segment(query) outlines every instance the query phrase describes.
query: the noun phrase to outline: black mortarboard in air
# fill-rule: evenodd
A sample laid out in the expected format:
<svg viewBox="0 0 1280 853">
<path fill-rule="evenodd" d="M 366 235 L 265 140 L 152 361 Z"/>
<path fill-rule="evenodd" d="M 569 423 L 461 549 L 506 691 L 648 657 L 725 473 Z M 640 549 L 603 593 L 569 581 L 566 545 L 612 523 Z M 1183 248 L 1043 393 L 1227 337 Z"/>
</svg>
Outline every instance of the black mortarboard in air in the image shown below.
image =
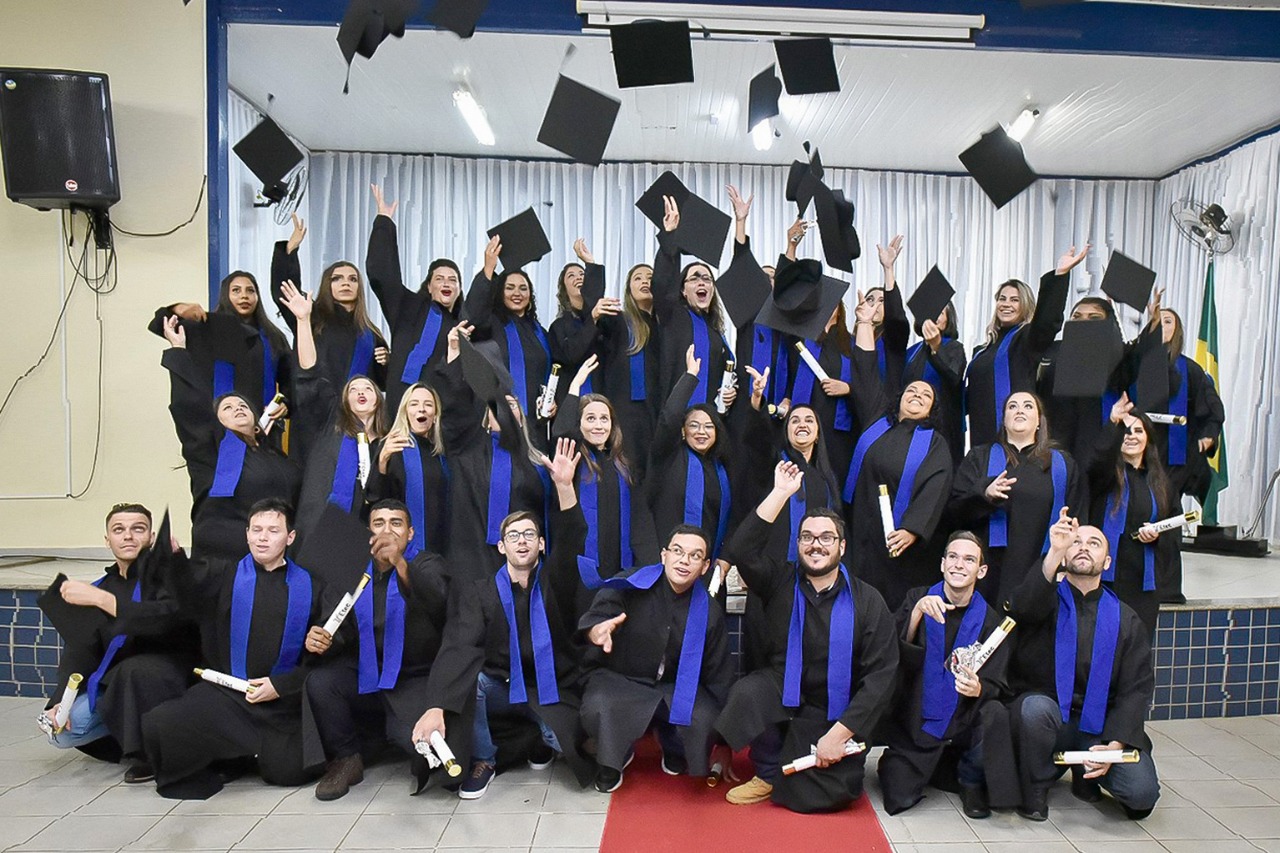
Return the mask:
<svg viewBox="0 0 1280 853">
<path fill-rule="evenodd" d="M 636 202 L 636 206 L 656 227 L 661 228 L 665 210 L 662 196 L 673 196 L 680 212 L 680 224 L 675 233 L 675 239 L 682 250 L 715 267 L 719 266 L 732 221 L 732 217 L 691 192 L 672 172 L 666 171 L 654 182 Z"/>
<path fill-rule="evenodd" d="M 1089 321 L 1077 320 L 1064 323 L 1062 340 L 1054 366 L 1055 379 L 1053 393 L 1057 397 L 1076 397 L 1101 398 L 1108 386 L 1111 375 L 1123 357 L 1124 346 L 1117 323 L 1107 321 Z"/>
<path fill-rule="evenodd" d="M 464 40 L 473 36 L 479 19 L 489 4 L 489 0 L 438 0 L 428 18 L 437 27 L 454 32 Z"/>
<path fill-rule="evenodd" d="M 518 270 L 529 264 L 539 260 L 551 251 L 551 246 L 545 232 L 532 207 L 490 229 L 486 232 L 490 238 L 497 235 L 502 246 L 499 256 L 503 271 Z"/>
<path fill-rule="evenodd" d="M 367 526 L 361 523 L 359 518 L 333 504 L 327 503 L 318 520 L 304 540 L 296 559 L 297 563 L 337 592 L 353 591 L 371 558 L 369 542 L 371 534 Z"/>
<path fill-rule="evenodd" d="M 775 271 L 774 287 L 770 298 L 765 302 L 756 319 L 758 324 L 807 340 L 818 340 L 836 307 L 849 287 L 848 283 L 822 274 L 822 264 L 816 260 L 808 259 L 792 262 L 782 256 Z"/>
<path fill-rule="evenodd" d="M 665 212 L 663 196 L 670 196 L 681 206 L 691 193 L 674 173 L 669 170 L 662 173 L 634 204 L 655 227 L 662 228 Z"/>
<path fill-rule="evenodd" d="M 777 58 L 787 93 L 793 95 L 815 94 L 840 91 L 839 79 L 835 62 L 833 46 L 829 38 L 777 39 L 774 43 Z"/>
<path fill-rule="evenodd" d="M 1157 273 L 1117 250 L 1113 250 L 1106 268 L 1101 284 L 1101 289 L 1114 300 L 1130 306 L 1141 312 L 1147 309 Z"/>
<path fill-rule="evenodd" d="M 108 617 L 103 611 L 95 606 L 74 605 L 65 601 L 60 594 L 60 586 L 68 579 L 65 574 L 59 573 L 48 588 L 37 599 L 38 606 L 66 644 L 84 645 L 94 643 L 107 623 Z"/>
<path fill-rule="evenodd" d="M 782 91 L 782 85 L 776 74 L 776 65 L 771 65 L 751 80 L 749 88 L 747 130 L 749 134 L 757 124 L 779 114 L 778 102 Z"/>
<path fill-rule="evenodd" d="M 953 298 L 955 291 L 943 273 L 934 265 L 909 298 L 907 305 L 918 327 L 928 320 L 936 321 Z M 954 335 L 958 330 L 950 330 Z"/>
<path fill-rule="evenodd" d="M 388 36 L 403 37 L 408 19 L 418 12 L 419 0 L 350 0 L 340 24 L 337 41 L 348 68 L 348 84 L 351 63 L 357 53 L 367 59 L 372 58 L 377 49 Z M 349 87 L 344 83 L 344 95 Z"/>
<path fill-rule="evenodd" d="M 790 166 L 785 193 L 786 200 L 796 202 L 798 207 L 798 216 L 803 216 L 814 196 L 820 189 L 824 172 L 818 149 L 814 146 L 809 162 L 795 160 Z M 810 142 L 804 142 L 806 153 L 810 152 Z"/>
<path fill-rule="evenodd" d="M 861 255 L 860 243 L 853 221 L 855 211 L 853 203 L 845 198 L 842 190 L 831 190 L 820 184 L 814 198 L 816 215 L 824 254 L 828 266 L 852 273 L 852 261 Z"/>
<path fill-rule="evenodd" d="M 233 151 L 263 184 L 263 194 L 269 198 L 280 199 L 285 194 L 283 179 L 304 159 L 303 153 L 270 117 L 265 117 L 233 147 Z"/>
<path fill-rule="evenodd" d="M 735 327 L 740 329 L 752 323 L 771 294 L 771 284 L 767 273 L 763 270 L 751 251 L 736 251 L 729 266 L 716 280 L 716 289 Z"/>
<path fill-rule="evenodd" d="M 598 166 L 602 159 L 621 106 L 621 101 L 562 75 L 557 82 L 537 137 L 538 141 L 567 155 L 577 162 Z"/>
<path fill-rule="evenodd" d="M 688 21 L 677 21 L 645 20 L 609 28 L 615 69 L 619 88 L 627 88 L 693 82 L 692 48 Z"/>
<path fill-rule="evenodd" d="M 1009 137 L 1003 128 L 998 125 L 990 131 L 982 135 L 981 139 L 958 156 L 965 168 L 997 207 L 1001 208 L 1035 182 L 1038 177 L 1028 164 L 1020 144 Z"/>
<path fill-rule="evenodd" d="M 498 353 L 492 359 L 466 338 L 462 337 L 459 341 L 459 358 L 463 379 L 478 400 L 485 403 L 499 399 L 514 389 L 514 381 L 506 368 L 498 363 Z"/>
</svg>

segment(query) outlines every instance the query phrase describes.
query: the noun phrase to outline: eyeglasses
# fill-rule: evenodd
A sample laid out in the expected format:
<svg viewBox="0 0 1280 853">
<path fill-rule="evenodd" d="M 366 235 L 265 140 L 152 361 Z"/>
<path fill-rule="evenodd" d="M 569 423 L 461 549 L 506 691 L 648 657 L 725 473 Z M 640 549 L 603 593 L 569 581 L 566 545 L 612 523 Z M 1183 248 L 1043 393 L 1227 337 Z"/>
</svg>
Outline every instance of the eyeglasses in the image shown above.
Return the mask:
<svg viewBox="0 0 1280 853">
<path fill-rule="evenodd" d="M 504 541 L 511 544 L 516 544 L 522 540 L 533 542 L 539 538 L 539 532 L 535 529 L 528 529 L 524 530 L 512 530 L 507 532 L 503 537 Z"/>
<path fill-rule="evenodd" d="M 828 547 L 834 545 L 840 538 L 837 534 L 827 531 L 817 535 L 807 531 L 799 533 L 797 540 L 800 545 L 811 545 L 815 540 L 822 545 Z"/>
<path fill-rule="evenodd" d="M 713 281 L 711 274 L 700 272 L 696 272 L 691 274 L 683 280 L 687 283 L 696 281 L 709 283 Z"/>
<path fill-rule="evenodd" d="M 685 426 L 686 431 L 694 433 L 711 433 L 715 431 L 715 425 L 709 422 L 705 423 L 701 422 L 688 422 Z"/>
<path fill-rule="evenodd" d="M 673 545 L 663 549 L 669 553 L 677 560 L 688 558 L 692 563 L 699 563 L 705 560 L 706 556 L 705 552 L 698 550 L 687 552 L 677 545 Z"/>
</svg>

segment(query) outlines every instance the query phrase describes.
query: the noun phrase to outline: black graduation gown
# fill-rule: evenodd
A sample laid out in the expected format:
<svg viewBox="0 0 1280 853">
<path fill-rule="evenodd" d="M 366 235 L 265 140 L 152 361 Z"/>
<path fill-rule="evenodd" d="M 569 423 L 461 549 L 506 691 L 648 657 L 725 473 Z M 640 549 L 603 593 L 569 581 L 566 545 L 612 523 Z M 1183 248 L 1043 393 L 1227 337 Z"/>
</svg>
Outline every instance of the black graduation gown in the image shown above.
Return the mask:
<svg viewBox="0 0 1280 853">
<path fill-rule="evenodd" d="M 214 481 L 219 449 L 225 431 L 218 422 L 207 394 L 201 389 L 195 365 L 185 349 L 171 348 L 162 354 L 161 364 L 169 370 L 171 383 L 170 410 L 188 472 L 193 500 L 192 515 L 192 555 L 216 559 L 238 559 L 246 547 L 245 532 L 250 507 L 258 500 L 268 497 L 279 497 L 296 504 L 301 477 L 299 470 L 293 462 L 267 446 L 247 447 L 239 480 L 231 497 L 209 497 Z"/>
<path fill-rule="evenodd" d="M 449 511 L 449 489 L 450 481 L 447 456 L 437 456 L 430 441 L 423 437 L 415 436 L 415 445 L 388 457 L 386 474 L 381 473 L 378 462 L 385 437 L 371 446 L 371 470 L 365 487 L 366 499 L 370 507 L 385 499 L 394 499 L 406 502 L 407 479 L 403 453 L 414 453 L 419 456 L 422 472 L 423 505 L 425 510 L 425 529 L 419 529 L 419 523 L 414 523 L 415 534 L 414 540 L 422 550 L 443 555 L 448 553 Z M 446 432 L 446 446 L 452 445 Z"/>
<path fill-rule="evenodd" d="M 819 422 L 832 471 L 841 472 L 848 470 L 852 457 L 854 444 L 861 431 L 852 400 L 852 388 L 850 394 L 843 397 L 832 397 L 827 395 L 818 380 L 814 377 L 811 394 L 807 400 L 797 399 L 797 383 L 794 377 L 802 368 L 796 367 L 789 393 L 793 406 L 803 404 L 810 406 L 814 410 Z M 818 360 L 819 364 L 830 378 L 841 379 L 843 373 L 849 377 L 852 386 L 851 354 L 842 353 L 831 336 L 825 336 L 815 343 L 819 345 Z M 799 353 L 793 348 L 791 355 L 795 361 L 802 363 Z M 849 370 L 845 371 L 846 359 Z"/>
<path fill-rule="evenodd" d="M 127 636 L 99 681 L 96 708 L 124 756 L 143 753 L 141 716 L 152 708 L 182 694 L 190 682 L 191 669 L 197 661 L 199 638 L 197 627 L 180 612 L 178 603 L 157 573 L 145 567 L 145 551 L 130 566 L 127 578 L 122 577 L 116 564 L 107 565 L 99 588 L 113 595 L 116 601 L 116 617 L 108 617 L 90 641 L 78 641 L 65 637 L 58 667 L 56 690 L 45 707 L 50 709 L 59 700 L 71 674 L 78 673 L 85 679 L 80 690 L 87 693 L 89 680 L 101 664 L 107 648 L 117 634 Z M 134 583 L 141 583 L 140 601 L 133 601 Z"/>
<path fill-rule="evenodd" d="M 1034 445 L 1015 453 L 1016 463 L 1008 465 L 1004 447 L 996 446 L 1008 477 L 1016 479 L 1007 499 L 992 503 L 984 493 L 994 478 L 987 473 L 992 445 L 982 445 L 971 450 L 957 468 L 947 508 L 948 526 L 971 531 L 989 544 L 990 517 L 998 509 L 1004 509 L 1007 520 L 1007 547 L 984 547 L 988 573 L 978 583 L 979 590 L 988 601 L 998 605 L 1024 578 L 1024 573 L 1044 552 L 1045 534 L 1057 517 L 1051 468 L 1047 471 L 1031 455 Z M 1074 517 L 1088 517 L 1088 490 L 1071 455 L 1063 452 L 1066 469 L 1066 503 Z"/>
<path fill-rule="evenodd" d="M 958 465 L 964 453 L 965 441 L 963 386 L 967 360 L 963 343 L 953 337 L 944 337 L 936 354 L 925 342 L 914 352 L 907 350 L 911 358 L 903 367 L 902 386 L 921 380 L 929 381 L 935 392 L 938 428 L 945 435 L 954 463 Z"/>
<path fill-rule="evenodd" d="M 423 553 L 409 563 L 409 584 L 398 578 L 399 588 L 405 604 L 403 653 L 398 677 L 393 688 L 377 691 L 376 696 L 382 701 L 384 713 L 398 719 L 401 728 L 410 729 L 429 707 L 430 697 L 427 687 L 430 669 L 441 646 L 448 602 L 449 584 L 442 557 Z M 344 621 L 330 650 L 321 658 L 322 662 L 309 673 L 303 689 L 302 711 L 304 764 L 309 769 L 319 767 L 327 758 L 316 721 L 315 699 L 307 689 L 315 676 L 327 669 L 335 668 L 352 671 L 358 680 L 360 634 L 356 618 L 353 612 Z M 375 571 L 374 579 L 365 594 L 372 595 L 373 635 L 379 668 L 383 665 L 386 627 L 386 604 L 392 568 L 385 572 Z M 448 726 L 450 736 L 463 734 Z"/>
<path fill-rule="evenodd" d="M 1187 411 L 1185 463 L 1173 464 L 1168 452 L 1170 432 L 1175 428 L 1167 425 L 1154 425 L 1153 435 L 1162 450 L 1162 459 L 1166 464 L 1174 494 L 1192 496 L 1203 506 L 1212 480 L 1213 472 L 1204 453 L 1199 448 L 1199 441 L 1205 437 L 1220 443 L 1225 417 L 1223 402 L 1212 380 L 1198 363 L 1184 356 L 1179 356 L 1178 360 L 1185 367 L 1187 378 Z M 1177 361 L 1168 367 L 1169 399 L 1175 398 L 1182 380 Z"/>
<path fill-rule="evenodd" d="M 1114 580 L 1108 583 L 1123 602 L 1135 611 L 1154 637 L 1158 616 L 1160 596 L 1160 579 L 1168 576 L 1168 564 L 1176 553 L 1178 530 L 1162 532 L 1155 544 L 1155 570 L 1156 590 L 1144 591 L 1145 545 L 1131 536 L 1143 525 L 1152 521 L 1152 495 L 1146 471 L 1125 463 L 1124 468 L 1129 487 L 1129 502 L 1117 553 L 1111 554 Z M 1102 530 L 1107 519 L 1106 503 L 1110 495 L 1117 506 L 1115 465 L 1120 456 L 1120 446 L 1124 433 L 1120 427 L 1109 422 L 1100 433 L 1093 464 L 1089 474 L 1091 496 L 1090 505 L 1090 523 Z M 1156 493 L 1156 520 L 1160 520 L 1181 510 L 1171 508 L 1170 496 Z"/>
<path fill-rule="evenodd" d="M 455 577 L 467 580 L 489 575 L 503 560 L 495 544 L 488 544 L 488 515 L 494 445 L 493 436 L 482 427 L 484 407 L 474 397 L 462 378 L 459 363 L 441 363 L 436 370 L 442 384 L 442 397 L 447 400 L 441 418 L 447 435 L 456 433 L 458 438 L 450 447 L 448 562 Z M 522 441 L 507 436 L 499 439 L 510 449 L 512 469 L 509 511 L 529 510 L 540 519 L 545 519 L 548 482 L 543 476 L 544 469 L 535 467 L 528 457 Z"/>
<path fill-rule="evenodd" d="M 593 354 L 600 356 L 604 347 L 603 331 L 591 314 L 591 307 L 585 306 L 580 312 L 571 309 L 559 315 L 551 324 L 548 330 L 548 340 L 552 364 L 560 364 L 561 370 L 555 398 L 558 404 L 562 404 L 568 393 L 569 385 L 583 363 Z M 596 281 L 603 288 L 605 275 L 603 266 L 596 264 L 587 265 L 584 277 L 584 291 Z M 601 371 L 598 367 L 590 377 L 591 389 L 597 393 L 605 393 Z"/>
<path fill-rule="evenodd" d="M 959 696 L 954 714 L 942 739 L 924 731 L 923 702 L 928 641 L 926 623 L 930 617 L 923 617 L 913 641 L 906 640 L 912 611 L 921 598 L 929 594 L 930 587 L 919 587 L 908 591 L 895 617 L 898 632 L 901 681 L 891 714 L 887 715 L 884 734 L 887 747 L 877 766 L 886 811 L 893 814 L 911 807 L 920 799 L 924 788 L 935 775 L 947 746 L 954 742 L 963 749 L 979 737 L 979 708 L 989 702 L 999 702 L 1008 691 L 1007 670 L 1013 640 L 1006 640 L 979 669 L 981 692 L 977 698 Z M 955 647 L 960 626 L 971 604 L 945 612 L 944 666 Z M 978 641 L 986 640 L 1005 617 L 986 603 L 985 613 Z M 944 790 L 957 790 L 953 777 L 936 780 Z"/>
<path fill-rule="evenodd" d="M 904 386 L 903 378 L 906 352 L 911 332 L 911 327 L 903 304 L 901 288 L 895 285 L 893 289 L 884 291 L 884 318 L 879 339 L 885 350 L 886 371 L 883 381 L 887 396 L 895 396 Z"/>
<path fill-rule="evenodd" d="M 747 584 L 764 602 L 768 628 L 768 667 L 735 683 L 716 726 L 733 750 L 741 749 L 771 725 L 788 723 L 781 759 L 788 761 L 803 754 L 831 727 L 827 720 L 827 677 L 831 612 L 844 579 L 841 575 L 832 588 L 818 595 L 807 581 L 799 585 L 807 603 L 802 634 L 802 669 L 798 710 L 781 705 L 788 633 L 796 588 L 796 564 L 767 557 L 738 566 Z M 855 613 L 850 702 L 837 718 L 860 740 L 868 742 L 890 700 L 897 674 L 899 656 L 892 616 L 876 589 L 850 575 L 850 585 Z M 774 787 L 773 800 L 796 811 L 819 811 L 846 806 L 860 791 L 865 754 L 844 759 L 833 766 L 780 777 Z M 736 553 L 764 554 L 770 526 L 752 512 L 733 535 L 730 547 Z"/>
<path fill-rule="evenodd" d="M 935 429 L 926 455 L 917 472 L 899 528 L 915 533 L 919 540 L 896 558 L 889 557 L 878 501 L 880 485 L 888 486 L 891 501 L 896 494 L 918 424 L 915 420 L 897 422 L 895 413 L 893 426 L 868 448 L 853 492 L 853 500 L 843 508 L 849 529 L 850 568 L 856 575 L 880 591 L 889 607 L 897 607 L 908 589 L 928 582 L 937 573 L 941 548 L 934 540 L 951 488 L 952 477 L 951 456 L 944 437 Z M 880 383 L 874 381 L 875 353 L 857 349 L 854 354 L 854 401 L 860 422 L 870 425 L 884 414 L 889 406 Z"/>
<path fill-rule="evenodd" d="M 755 323 L 753 314 L 752 320 L 736 327 L 735 351 L 738 364 L 744 368 L 749 365 L 762 375 L 766 367 L 770 369 L 770 377 L 764 397 L 766 402 L 778 404 L 785 398 L 789 398 L 799 359 L 794 347 L 797 338 Z M 740 255 L 752 254 L 749 236 L 743 243 L 733 242 L 733 260 L 737 261 Z M 757 343 L 763 351 L 765 339 L 768 338 L 768 348 L 759 361 L 755 358 Z M 783 266 L 792 262 L 784 256 L 779 257 L 775 272 Z"/>
<path fill-rule="evenodd" d="M 429 677 L 430 705 L 465 717 L 461 724 L 470 729 L 479 672 L 507 684 L 512 670 L 509 629 L 497 588 L 498 572 L 511 589 L 529 709 L 553 729 L 568 764 L 583 787 L 594 775 L 593 763 L 579 752 L 578 720 L 582 676 L 578 650 L 571 643 L 577 625 L 572 621 L 574 592 L 577 584 L 576 554 L 559 541 L 538 570 L 553 651 L 559 702 L 543 706 L 539 699 L 529 617 L 531 590 L 511 581 L 504 562 L 498 564 L 479 578 L 453 586 L 451 608 L 441 647 Z"/>
<path fill-rule="evenodd" d="M 366 271 L 370 286 L 381 307 L 391 331 L 391 350 L 385 370 L 388 411 L 395 412 L 406 387 L 411 383 L 402 379 L 408 357 L 418 343 L 431 313 L 440 316 L 440 326 L 432 353 L 424 364 L 418 381 L 429 381 L 430 368 L 444 359 L 447 353 L 447 335 L 458 322 L 461 295 L 456 300 L 452 311 L 435 302 L 426 288 L 415 292 L 405 287 L 400 265 L 396 225 L 390 218 L 380 215 L 375 218 L 370 235 L 366 258 Z"/>
<path fill-rule="evenodd" d="M 355 325 L 353 312 L 334 302 L 334 313 L 323 328 L 313 333 L 317 355 L 316 369 L 336 388 L 341 388 L 351 376 L 353 354 L 361 333 Z M 271 265 L 271 295 L 282 317 L 296 340 L 298 320 L 284 302 L 282 284 L 291 280 L 299 289 L 303 287 L 302 272 L 297 252 L 288 252 L 287 241 L 278 241 L 274 247 Z M 387 367 L 379 364 L 371 356 L 366 374 L 381 389 L 386 389 Z M 388 347 L 387 341 L 375 327 L 372 331 L 375 347 Z"/>
<path fill-rule="evenodd" d="M 531 306 L 523 316 L 515 317 L 493 308 L 493 293 L 495 282 L 486 277 L 482 271 L 477 273 L 467 294 L 464 316 L 475 328 L 471 338 L 472 342 L 493 341 L 497 345 L 502 365 L 510 367 L 511 361 L 506 330 L 507 322 L 513 323 L 520 342 L 524 365 L 524 376 L 512 376 L 518 387 L 523 386 L 526 403 L 525 413 L 534 442 L 540 446 L 545 442 L 546 421 L 538 418 L 538 399 L 549 376 L 551 361 L 548 338 Z M 561 382 L 567 386 L 573 376 L 565 377 L 562 373 Z"/>
<path fill-rule="evenodd" d="M 645 482 L 649 451 L 653 436 L 656 413 L 661 404 L 659 372 L 660 362 L 659 327 L 653 314 L 642 314 L 643 321 L 648 328 L 648 340 L 638 355 L 643 361 L 642 381 L 632 388 L 631 335 L 625 316 L 603 315 L 597 324 L 601 331 L 602 342 L 598 351 L 602 366 L 592 375 L 601 377 L 599 388 L 609 399 L 622 426 L 624 448 L 638 481 Z"/>
<path fill-rule="evenodd" d="M 650 588 L 641 590 L 600 590 L 579 623 L 579 640 L 585 642 L 590 627 L 624 613 L 628 617 L 612 633 L 612 651 L 606 655 L 593 645 L 588 645 L 589 674 L 583 698 L 582 714 L 585 733 L 595 740 L 597 762 L 620 771 L 636 741 L 643 736 L 663 702 L 668 713 L 673 699 L 692 595 L 691 590 L 678 595 L 662 575 Z M 734 678 L 722 609 L 709 603 L 698 689 L 689 726 L 677 726 L 691 776 L 707 776 L 716 718 L 724 705 Z"/>
<path fill-rule="evenodd" d="M 325 376 L 311 370 L 301 370 L 296 381 L 298 411 L 295 418 L 299 433 L 306 436 L 308 450 L 296 512 L 298 539 L 303 539 L 314 530 L 333 490 L 333 481 L 345 435 L 336 428 L 341 406 L 337 396 L 342 387 L 333 387 Z M 366 500 L 366 488 L 361 483 L 357 472 L 352 486 L 350 513 L 361 518 Z M 376 468 L 378 457 L 370 445 L 370 471 Z"/>
<path fill-rule="evenodd" d="M 969 363 L 965 381 L 966 405 L 971 446 L 990 443 L 995 440 L 998 427 L 995 382 L 995 358 L 1000 345 L 1007 336 L 1022 328 L 1009 347 L 1010 393 L 1035 390 L 1037 369 L 1041 358 L 1061 330 L 1069 287 L 1069 275 L 1056 275 L 1054 270 L 1041 277 L 1034 315 L 1024 327 L 1011 327 L 1000 329 L 996 342 L 981 346 L 975 350 Z"/>
</svg>

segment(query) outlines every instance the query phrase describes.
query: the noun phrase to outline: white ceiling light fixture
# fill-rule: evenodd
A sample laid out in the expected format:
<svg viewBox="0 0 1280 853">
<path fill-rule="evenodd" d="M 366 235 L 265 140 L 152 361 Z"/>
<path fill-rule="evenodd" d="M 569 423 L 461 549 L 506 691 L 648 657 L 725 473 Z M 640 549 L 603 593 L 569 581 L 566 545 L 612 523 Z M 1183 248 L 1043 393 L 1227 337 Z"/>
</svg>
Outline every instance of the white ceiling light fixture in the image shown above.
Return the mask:
<svg viewBox="0 0 1280 853">
<path fill-rule="evenodd" d="M 773 125 L 773 119 L 766 118 L 755 125 L 750 134 L 754 146 L 757 151 L 767 151 L 772 147 L 775 136 Z"/>
<path fill-rule="evenodd" d="M 586 27 L 607 28 L 646 19 L 688 20 L 693 29 L 711 33 L 817 36 L 856 39 L 875 39 L 914 42 L 951 42 L 972 44 L 974 31 L 985 27 L 985 16 L 959 14 L 702 4 L 698 3 L 637 2 L 604 0 L 577 0 L 577 12 L 586 16 Z"/>
<path fill-rule="evenodd" d="M 453 94 L 453 99 L 455 104 L 477 141 L 481 144 L 487 146 L 494 146 L 497 141 L 484 109 L 478 102 L 469 88 L 464 85 L 458 88 Z"/>
<path fill-rule="evenodd" d="M 1031 108 L 1026 108 L 1019 115 L 1009 126 L 1006 131 L 1009 138 L 1017 142 L 1021 142 L 1031 130 L 1040 113 L 1039 109 Z"/>
</svg>

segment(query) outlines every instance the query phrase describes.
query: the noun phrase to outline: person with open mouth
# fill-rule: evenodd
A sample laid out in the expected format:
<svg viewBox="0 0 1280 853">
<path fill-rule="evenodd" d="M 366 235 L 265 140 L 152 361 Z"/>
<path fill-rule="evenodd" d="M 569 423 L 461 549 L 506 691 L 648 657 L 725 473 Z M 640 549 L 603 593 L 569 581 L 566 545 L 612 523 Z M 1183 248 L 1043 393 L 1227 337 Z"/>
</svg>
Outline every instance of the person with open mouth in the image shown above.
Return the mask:
<svg viewBox="0 0 1280 853">
<path fill-rule="evenodd" d="M 575 240 L 573 248 L 579 261 L 566 264 L 562 269 L 557 282 L 558 315 L 548 330 L 552 363 L 559 365 L 562 373 L 569 376 L 575 375 L 589 357 L 593 356 L 602 361 L 605 344 L 604 331 L 600 321 L 607 316 L 618 316 L 622 310 L 622 302 L 618 298 L 605 296 L 605 268 L 596 262 L 584 239 Z M 593 377 L 589 375 L 580 390 L 581 394 L 607 393 L 602 373 Z M 562 406 L 569 391 L 562 380 L 556 389 L 555 404 Z"/>
</svg>

